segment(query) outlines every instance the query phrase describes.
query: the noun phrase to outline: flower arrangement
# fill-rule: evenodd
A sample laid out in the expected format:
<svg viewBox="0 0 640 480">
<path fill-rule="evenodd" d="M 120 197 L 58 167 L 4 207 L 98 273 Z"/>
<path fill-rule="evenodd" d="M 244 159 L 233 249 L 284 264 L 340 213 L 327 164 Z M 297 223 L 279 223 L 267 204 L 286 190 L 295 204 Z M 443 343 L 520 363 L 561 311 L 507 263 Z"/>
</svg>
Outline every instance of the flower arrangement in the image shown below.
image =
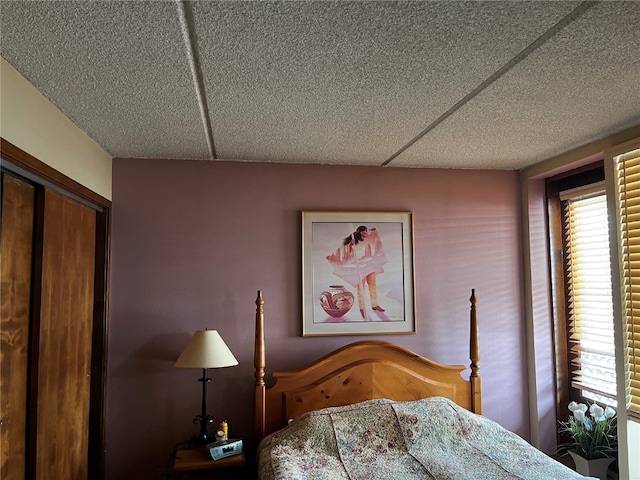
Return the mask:
<svg viewBox="0 0 640 480">
<path fill-rule="evenodd" d="M 567 422 L 560 422 L 560 432 L 569 434 L 574 442 L 563 445 L 564 449 L 571 451 L 586 459 L 607 458 L 615 456 L 617 448 L 617 430 L 616 413 L 614 409 L 608 406 L 604 408 L 593 402 L 590 406 L 582 403 L 571 402 L 568 407 L 572 414 Z"/>
</svg>

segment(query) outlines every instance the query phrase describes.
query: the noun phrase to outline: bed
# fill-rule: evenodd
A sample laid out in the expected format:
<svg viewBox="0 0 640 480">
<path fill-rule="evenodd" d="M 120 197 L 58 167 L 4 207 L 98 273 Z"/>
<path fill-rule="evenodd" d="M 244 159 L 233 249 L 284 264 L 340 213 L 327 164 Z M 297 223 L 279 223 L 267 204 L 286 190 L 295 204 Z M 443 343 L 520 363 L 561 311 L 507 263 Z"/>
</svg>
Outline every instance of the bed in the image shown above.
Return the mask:
<svg viewBox="0 0 640 480">
<path fill-rule="evenodd" d="M 258 480 L 411 479 L 548 479 L 568 480 L 585 478 L 534 448 L 520 437 L 481 415 L 482 404 L 476 296 L 473 290 L 470 300 L 470 373 L 467 379 L 461 375 L 468 368 L 463 365 L 442 365 L 395 344 L 377 340 L 359 341 L 345 346 L 299 370 L 273 373 L 275 383 L 267 388 L 265 381 L 266 357 L 264 335 L 264 301 L 259 291 L 256 301 L 255 358 L 255 437 L 259 445 L 257 453 Z"/>
</svg>

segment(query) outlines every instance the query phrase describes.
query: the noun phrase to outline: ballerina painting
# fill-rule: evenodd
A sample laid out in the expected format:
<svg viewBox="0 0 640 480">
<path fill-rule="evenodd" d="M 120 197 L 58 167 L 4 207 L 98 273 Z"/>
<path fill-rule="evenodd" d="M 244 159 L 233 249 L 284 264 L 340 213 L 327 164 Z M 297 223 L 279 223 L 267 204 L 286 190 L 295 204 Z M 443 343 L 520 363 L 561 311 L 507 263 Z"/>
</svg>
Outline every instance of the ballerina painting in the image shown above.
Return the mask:
<svg viewBox="0 0 640 480">
<path fill-rule="evenodd" d="M 305 335 L 326 334 L 413 333 L 413 275 L 411 213 L 303 212 L 303 331 Z"/>
</svg>

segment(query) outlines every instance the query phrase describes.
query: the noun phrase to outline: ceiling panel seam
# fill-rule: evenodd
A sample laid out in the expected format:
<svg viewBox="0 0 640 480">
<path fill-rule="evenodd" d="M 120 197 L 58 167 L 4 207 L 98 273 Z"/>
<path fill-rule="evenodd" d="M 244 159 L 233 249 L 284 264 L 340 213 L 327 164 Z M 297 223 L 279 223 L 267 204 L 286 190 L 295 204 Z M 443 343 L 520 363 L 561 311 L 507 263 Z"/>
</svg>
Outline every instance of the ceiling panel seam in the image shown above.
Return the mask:
<svg viewBox="0 0 640 480">
<path fill-rule="evenodd" d="M 381 164 L 381 166 L 387 166 L 396 158 L 457 111 L 484 90 L 558 33 L 587 11 L 601 1 L 585 1 L 579 5 L 514 57 L 502 67 L 485 80 L 435 120 Z"/>
<path fill-rule="evenodd" d="M 192 8 L 189 1 L 176 0 L 180 25 L 181 30 L 196 92 L 198 102 L 210 156 L 212 160 L 217 160 L 214 138 L 210 120 L 208 105 L 198 51 L 196 47 L 195 31 Z"/>
</svg>

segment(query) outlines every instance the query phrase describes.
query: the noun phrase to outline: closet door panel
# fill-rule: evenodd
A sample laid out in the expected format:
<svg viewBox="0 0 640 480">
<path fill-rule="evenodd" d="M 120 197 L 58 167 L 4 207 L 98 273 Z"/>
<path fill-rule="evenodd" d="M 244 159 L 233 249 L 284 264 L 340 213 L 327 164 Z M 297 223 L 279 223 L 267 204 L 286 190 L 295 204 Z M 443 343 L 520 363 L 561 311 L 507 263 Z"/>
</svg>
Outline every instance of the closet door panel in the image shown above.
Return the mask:
<svg viewBox="0 0 640 480">
<path fill-rule="evenodd" d="M 38 368 L 37 449 L 36 478 L 44 480 L 57 479 L 87 479 L 91 351 L 94 281 L 96 214 L 94 210 L 54 191 L 46 189 L 44 207 L 40 333 Z"/>
<path fill-rule="evenodd" d="M 35 202 L 35 190 L 33 186 L 8 175 L 2 174 L 2 216 L 0 246 L 0 411 L 2 422 L 0 429 L 0 478 L 8 480 L 25 480 L 25 460 L 26 444 L 25 439 L 28 374 L 29 330 L 32 271 L 33 233 Z"/>
</svg>

